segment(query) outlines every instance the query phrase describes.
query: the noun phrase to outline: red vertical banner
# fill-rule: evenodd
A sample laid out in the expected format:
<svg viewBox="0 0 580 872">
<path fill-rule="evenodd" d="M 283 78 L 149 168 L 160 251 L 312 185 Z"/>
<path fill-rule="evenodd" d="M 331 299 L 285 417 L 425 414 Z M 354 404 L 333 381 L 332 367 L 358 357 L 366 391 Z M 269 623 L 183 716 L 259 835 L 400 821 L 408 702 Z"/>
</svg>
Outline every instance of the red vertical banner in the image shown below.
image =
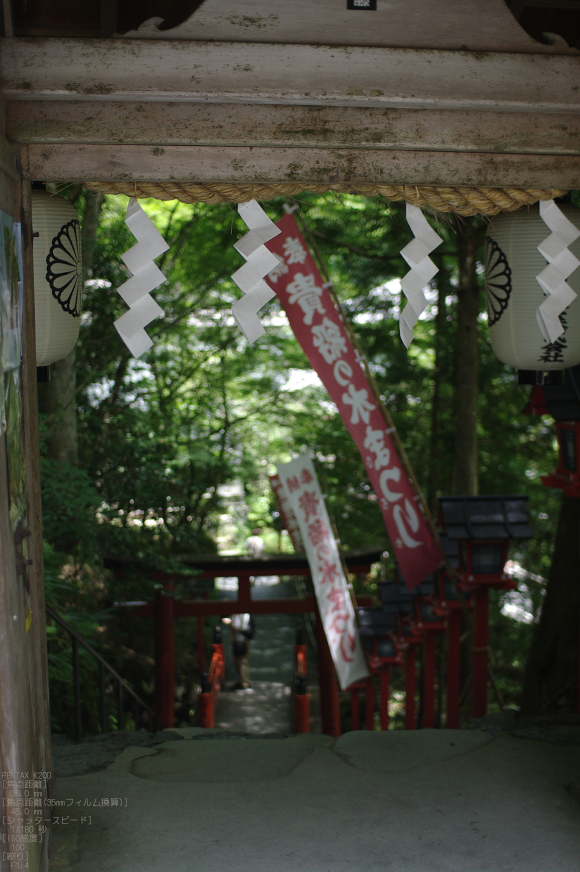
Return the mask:
<svg viewBox="0 0 580 872">
<path fill-rule="evenodd" d="M 280 264 L 267 278 L 280 300 L 295 334 L 308 358 L 336 405 L 363 458 L 370 480 L 379 500 L 387 530 L 408 588 L 412 589 L 441 564 L 441 555 L 418 504 L 419 498 L 398 454 L 393 438 L 374 396 L 363 368 L 359 362 L 338 310 L 294 217 L 288 214 L 276 224 L 282 233 L 268 243 L 268 248 L 279 257 Z"/>
</svg>

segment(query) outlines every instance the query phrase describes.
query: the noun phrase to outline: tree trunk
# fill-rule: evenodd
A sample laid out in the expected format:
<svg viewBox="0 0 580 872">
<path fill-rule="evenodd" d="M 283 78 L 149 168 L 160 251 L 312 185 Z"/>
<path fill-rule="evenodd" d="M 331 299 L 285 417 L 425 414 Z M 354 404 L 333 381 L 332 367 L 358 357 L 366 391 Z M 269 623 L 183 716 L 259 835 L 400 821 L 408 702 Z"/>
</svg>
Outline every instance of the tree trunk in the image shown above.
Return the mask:
<svg viewBox="0 0 580 872">
<path fill-rule="evenodd" d="M 453 405 L 454 433 L 454 450 L 451 480 L 451 493 L 455 495 L 477 495 L 479 487 L 478 470 L 477 402 L 478 398 L 478 344 L 477 340 L 480 290 L 477 271 L 478 253 L 484 236 L 485 228 L 478 219 L 458 218 L 456 224 L 457 247 L 459 278 L 457 293 L 457 336 L 455 354 L 454 394 Z M 473 704 L 473 623 L 463 615 L 462 621 L 463 641 L 461 649 L 462 720 L 470 720 Z"/>
<path fill-rule="evenodd" d="M 457 311 L 457 334 L 454 387 L 454 457 L 451 486 L 452 493 L 456 495 L 478 495 L 478 448 L 477 425 L 478 373 L 478 347 L 477 342 L 480 288 L 477 270 L 477 258 L 485 229 L 477 219 L 464 218 L 457 221 L 457 232 L 459 276 Z"/>
<path fill-rule="evenodd" d="M 433 392 L 431 406 L 431 421 L 429 470 L 427 488 L 427 501 L 432 514 L 436 517 L 438 509 L 437 499 L 440 482 L 440 443 L 441 391 L 444 375 L 442 368 L 442 354 L 446 316 L 446 296 L 450 291 L 449 274 L 444 264 L 442 256 L 436 260 L 439 270 L 436 279 L 438 292 L 437 313 L 435 319 L 435 334 L 434 347 L 435 355 L 433 381 Z"/>
<path fill-rule="evenodd" d="M 579 577 L 580 538 L 580 499 L 563 495 L 549 578 L 539 622 L 535 630 L 527 663 L 521 707 L 522 714 L 539 714 L 546 711 L 576 711 L 579 703 L 579 687 L 580 588 Z"/>
<path fill-rule="evenodd" d="M 73 348 L 69 355 L 51 365 L 51 381 L 47 384 L 45 401 L 50 433 L 47 456 L 60 462 L 67 462 L 78 466 L 78 442 L 76 400 L 76 349 Z M 81 230 L 82 246 L 82 275 L 83 285 L 89 278 L 94 252 L 100 212 L 104 198 L 102 194 L 91 191 L 85 191 L 85 207 Z"/>
<path fill-rule="evenodd" d="M 49 416 L 49 426 L 51 433 L 48 444 L 48 456 L 52 459 L 78 465 L 78 437 L 75 395 L 76 389 L 76 351 L 74 347 L 67 357 L 51 365 L 51 379 L 47 386 L 46 397 L 46 410 Z"/>
</svg>

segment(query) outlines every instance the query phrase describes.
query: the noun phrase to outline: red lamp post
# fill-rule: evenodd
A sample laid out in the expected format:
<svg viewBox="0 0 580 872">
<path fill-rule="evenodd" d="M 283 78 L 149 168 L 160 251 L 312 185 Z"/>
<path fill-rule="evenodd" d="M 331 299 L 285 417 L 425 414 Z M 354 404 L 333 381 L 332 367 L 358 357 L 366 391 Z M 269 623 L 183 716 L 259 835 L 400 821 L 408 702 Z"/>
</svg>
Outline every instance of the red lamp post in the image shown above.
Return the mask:
<svg viewBox="0 0 580 872">
<path fill-rule="evenodd" d="M 414 606 L 414 616 L 415 630 L 423 636 L 423 709 L 422 726 L 426 728 L 435 728 L 436 716 L 436 693 L 437 673 L 436 666 L 437 636 L 445 632 L 447 628 L 446 615 L 441 609 L 435 609 L 434 604 L 439 572 L 427 578 L 415 589 Z"/>
<path fill-rule="evenodd" d="M 373 639 L 373 653 L 368 661 L 372 672 L 380 675 L 380 695 L 381 705 L 380 710 L 381 730 L 389 730 L 389 718 L 388 705 L 390 694 L 391 666 L 404 666 L 403 654 L 397 639 L 391 636 L 391 638 Z"/>
<path fill-rule="evenodd" d="M 402 641 L 407 650 L 407 698 L 406 725 L 408 729 L 413 729 L 415 725 L 416 654 L 418 645 L 423 645 L 422 728 L 434 728 L 436 720 L 437 651 L 437 636 L 447 629 L 445 612 L 440 609 L 436 609 L 439 574 L 439 570 L 425 578 L 409 595 L 406 591 L 399 596 L 408 598 L 408 614 L 402 621 L 403 634 Z M 400 592 L 404 590 L 404 581 L 398 568 Z"/>
<path fill-rule="evenodd" d="M 473 717 L 481 717 L 487 713 L 487 699 L 489 636 L 489 588 L 514 589 L 517 585 L 504 571 L 510 541 L 528 538 L 532 536 L 527 508 L 527 496 L 515 495 L 473 497 L 441 497 L 442 524 L 449 539 L 458 543 L 458 569 L 462 578 L 460 589 L 473 592 L 475 611 L 475 622 L 473 646 Z"/>
<path fill-rule="evenodd" d="M 559 464 L 555 472 L 541 477 L 542 483 L 548 487 L 563 489 L 567 496 L 580 497 L 580 471 L 579 467 L 580 451 L 580 421 L 568 422 L 556 421 L 556 428 L 559 447 Z"/>
<path fill-rule="evenodd" d="M 413 626 L 406 622 L 402 625 L 401 643 L 406 653 L 405 661 L 406 665 L 406 676 L 405 695 L 406 699 L 405 708 L 405 729 L 411 730 L 417 728 L 417 709 L 416 704 L 417 682 L 417 653 L 419 646 L 424 644 L 424 637 L 415 630 Z"/>
<path fill-rule="evenodd" d="M 389 726 L 388 704 L 390 692 L 390 672 L 393 665 L 402 666 L 404 662 L 399 644 L 395 634 L 397 627 L 397 613 L 384 607 L 381 608 L 362 608 L 357 610 L 362 643 L 368 654 L 369 667 L 372 675 L 380 675 L 380 711 L 381 729 L 387 730 Z M 366 689 L 367 696 L 366 705 L 366 729 L 374 729 L 374 687 L 371 677 L 364 682 L 358 682 L 349 689 L 352 694 L 352 712 L 353 730 L 358 729 L 360 725 L 360 709 L 359 696 L 361 690 Z"/>
<path fill-rule="evenodd" d="M 469 614 L 472 608 L 471 592 L 458 590 L 454 579 L 449 577 L 447 571 L 443 570 L 438 574 L 437 592 L 433 599 L 434 613 L 445 615 L 447 622 L 447 701 L 446 726 L 450 729 L 457 729 L 460 725 L 461 663 L 461 655 L 462 617 L 464 613 Z M 458 542 L 448 538 L 445 534 L 441 534 L 440 538 L 450 566 L 456 570 L 458 566 Z"/>
<path fill-rule="evenodd" d="M 395 627 L 394 636 L 400 653 L 404 655 L 406 695 L 405 710 L 405 729 L 416 729 L 416 686 L 417 678 L 416 671 L 417 652 L 418 646 L 423 644 L 424 636 L 416 629 L 411 617 L 413 610 L 413 598 L 404 585 L 399 569 L 397 567 L 397 577 L 395 581 L 379 583 L 379 588 L 384 610 L 393 614 Z"/>
</svg>

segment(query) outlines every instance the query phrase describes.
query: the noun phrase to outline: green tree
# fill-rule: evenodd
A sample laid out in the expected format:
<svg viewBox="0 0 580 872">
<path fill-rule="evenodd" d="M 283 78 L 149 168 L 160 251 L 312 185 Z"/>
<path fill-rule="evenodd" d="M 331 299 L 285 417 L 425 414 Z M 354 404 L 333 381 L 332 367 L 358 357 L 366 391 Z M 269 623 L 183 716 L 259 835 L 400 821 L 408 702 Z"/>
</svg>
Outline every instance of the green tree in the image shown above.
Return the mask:
<svg viewBox="0 0 580 872">
<path fill-rule="evenodd" d="M 127 277 L 120 257 L 135 242 L 124 222 L 127 199 L 108 197 L 103 204 L 94 248 L 76 360 L 79 478 L 61 479 L 45 464 L 47 530 L 58 549 L 77 553 L 80 568 L 104 555 L 129 557 L 163 565 L 183 553 L 214 549 L 220 513 L 220 486 L 238 478 L 244 483 L 250 506 L 248 517 L 239 521 L 240 545 L 249 531 L 243 525 L 269 522 L 264 473 L 306 447 L 314 453 L 344 547 L 358 549 L 385 543 L 386 533 L 376 497 L 369 485 L 360 456 L 333 403 L 311 375 L 308 361 L 285 323 L 277 300 L 263 314 L 268 334 L 249 347 L 230 316 L 231 303 L 240 296 L 230 277 L 242 262 L 232 245 L 247 229 L 232 208 L 146 201 L 144 206 L 171 247 L 158 262 L 168 280 L 153 293 L 166 314 L 148 327 L 155 346 L 139 360 L 132 359 L 112 324 L 127 309 L 115 290 Z M 524 492 L 530 495 L 531 509 L 542 535 L 518 550 L 517 559 L 530 571 L 545 576 L 554 528 L 553 495 L 540 485 L 539 475 L 552 466 L 553 432 L 548 422 L 521 414 L 525 398 L 514 383 L 514 373 L 493 357 L 476 303 L 481 295 L 482 224 L 430 217 L 444 241 L 435 254 L 441 269 L 428 294 L 434 304 L 417 326 L 416 337 L 408 352 L 399 339 L 398 316 L 401 303 L 398 281 L 408 268 L 398 252 L 411 238 L 402 205 L 350 196 L 303 196 L 302 209 L 366 355 L 380 391 L 392 413 L 418 478 L 435 506 L 437 494 L 479 489 L 481 493 Z M 463 407 L 457 377 L 463 368 L 457 353 L 464 330 L 461 312 L 467 287 L 470 353 L 475 364 L 462 390 L 470 411 L 464 423 L 470 438 L 454 439 Z M 103 583 L 103 606 L 119 599 L 151 595 L 151 585 L 142 574 L 122 584 L 109 577 Z M 115 638 L 139 654 L 142 670 L 151 654 L 135 630 L 124 626 Z M 283 215 L 282 200 L 265 205 L 274 221 Z M 473 473 L 478 455 L 479 486 Z M 458 476 L 460 454 L 466 473 Z M 87 527 L 74 522 L 86 517 Z"/>
<path fill-rule="evenodd" d="M 548 582 L 539 621 L 536 627 L 527 665 L 522 697 L 522 710 L 524 714 L 539 714 L 549 711 L 577 711 L 579 690 L 578 651 L 578 642 L 580 634 L 580 586 L 578 582 L 578 555 L 580 548 L 580 499 L 562 495 L 559 518 Z"/>
</svg>

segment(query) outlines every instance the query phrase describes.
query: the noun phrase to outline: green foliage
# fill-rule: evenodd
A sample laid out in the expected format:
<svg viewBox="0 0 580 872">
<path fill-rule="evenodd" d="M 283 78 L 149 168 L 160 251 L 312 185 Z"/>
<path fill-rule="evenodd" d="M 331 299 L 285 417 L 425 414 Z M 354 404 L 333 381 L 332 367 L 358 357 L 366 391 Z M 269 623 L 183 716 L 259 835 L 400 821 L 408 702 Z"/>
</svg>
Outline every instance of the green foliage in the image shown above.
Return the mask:
<svg viewBox="0 0 580 872">
<path fill-rule="evenodd" d="M 253 444 L 255 428 L 266 429 L 269 416 L 281 413 L 280 389 L 284 379 L 286 337 L 273 336 L 267 346 L 248 347 L 228 312 L 238 293 L 230 277 L 240 263 L 232 244 L 242 233 L 230 207 L 185 206 L 181 204 L 144 203 L 172 248 L 158 261 L 168 280 L 154 293 L 166 316 L 149 328 L 156 345 L 142 361 L 133 361 L 112 329 L 112 322 L 125 306 L 112 289 L 127 278 L 120 265 L 120 254 L 133 243 L 124 222 L 125 204 L 123 198 L 107 199 L 93 263 L 93 281 L 85 305 L 85 324 L 79 350 L 79 378 L 86 386 L 79 399 L 79 433 L 83 466 L 89 471 L 102 500 L 99 512 L 105 549 L 144 557 L 158 551 L 179 553 L 211 550 L 220 505 L 219 486 L 235 477 L 254 478 L 268 440 L 261 438 L 258 451 Z"/>
<path fill-rule="evenodd" d="M 87 639 L 96 649 L 100 649 L 100 636 L 110 615 L 107 609 L 95 610 L 102 595 L 103 584 L 101 579 L 87 568 L 80 570 L 67 562 L 66 554 L 57 552 L 45 542 L 44 554 L 46 602 L 79 633 Z M 72 643 L 70 635 L 51 617 L 47 616 L 47 638 L 49 677 L 51 701 L 51 731 L 74 736 L 74 713 Z M 98 664 L 82 646 L 79 651 L 81 682 L 85 692 L 85 699 L 97 693 Z M 90 732 L 98 732 L 98 713 L 84 711 L 85 725 Z"/>
<path fill-rule="evenodd" d="M 67 553 L 78 548 L 87 555 L 95 549 L 98 533 L 95 512 L 100 503 L 100 498 L 88 472 L 71 464 L 60 463 L 47 457 L 41 457 L 40 462 L 43 504 L 45 508 L 43 520 L 44 536 L 56 550 Z"/>
<path fill-rule="evenodd" d="M 241 549 L 253 526 L 262 526 L 268 546 L 279 547 L 280 522 L 267 480 L 275 465 L 306 449 L 313 453 L 344 548 L 358 550 L 388 543 L 382 516 L 357 450 L 333 403 L 315 378 L 276 301 L 262 312 L 268 334 L 253 346 L 247 345 L 228 311 L 239 293 L 230 276 L 242 263 L 232 244 L 248 230 L 231 207 L 141 201 L 171 247 L 157 262 L 168 280 L 153 293 L 166 314 L 147 328 L 156 344 L 140 361 L 133 360 L 112 325 L 127 308 L 115 290 L 128 278 L 120 255 L 135 243 L 125 224 L 126 197 L 106 197 L 100 221 L 77 352 L 77 398 L 80 468 L 62 467 L 43 457 L 42 470 L 47 538 L 62 555 L 48 588 L 72 616 L 83 597 L 87 612 L 119 601 L 152 597 L 154 584 L 142 567 L 176 569 L 178 555 L 216 550 L 222 514 L 230 512 L 228 547 Z M 401 205 L 349 195 L 303 196 L 300 204 L 305 217 L 423 488 L 449 494 L 454 455 L 453 390 L 458 274 L 456 219 L 430 219 L 444 240 L 436 256 L 440 271 L 430 291 L 433 302 L 439 292 L 445 306 L 438 329 L 431 313 L 417 324 L 415 340 L 408 353 L 398 337 L 399 279 L 408 270 L 398 251 L 412 238 Z M 559 495 L 541 486 L 540 476 L 555 466 L 555 433 L 551 420 L 523 415 L 527 394 L 516 386 L 514 372 L 499 362 L 491 350 L 483 317 L 480 324 L 479 411 L 480 485 L 481 493 L 527 493 L 537 536 L 512 555 L 530 572 L 545 578 L 549 564 Z M 87 626 L 88 637 L 107 639 L 104 647 L 114 659 L 123 650 L 123 666 L 140 692 L 151 694 L 152 633 L 128 616 Z M 505 695 L 514 700 L 531 628 L 501 614 L 499 601 L 494 609 L 494 651 Z M 179 670 L 186 712 L 197 659 L 185 626 L 179 630 L 187 653 Z M 140 559 L 142 566 L 120 580 L 102 572 L 102 559 Z M 235 480 L 242 483 L 245 496 L 240 510 L 225 507 L 221 487 Z M 66 644 L 53 643 L 51 667 L 55 681 L 65 683 Z M 441 382 L 436 436 L 432 436 L 436 351 Z M 543 585 L 529 583 L 535 610 L 540 607 Z M 274 221 L 283 215 L 283 201 L 265 205 Z"/>
<path fill-rule="evenodd" d="M 516 708 L 519 704 L 525 668 L 535 624 L 512 618 L 502 613 L 501 606 L 506 595 L 499 591 L 490 591 L 490 661 L 496 682 L 506 707 Z M 498 701 L 490 697 L 493 701 L 491 709 L 498 709 Z"/>
<path fill-rule="evenodd" d="M 457 286 L 459 277 L 455 218 L 431 221 L 444 240 L 436 257 L 440 271 L 433 283 L 431 299 L 441 286 L 445 301 L 445 315 L 439 335 L 432 314 L 418 322 L 415 339 L 408 353 L 400 340 L 397 320 L 400 301 L 398 282 L 392 282 L 408 269 L 398 252 L 411 237 L 402 205 L 348 195 L 337 197 L 304 197 L 303 213 L 366 356 L 380 391 L 394 419 L 419 481 L 426 492 L 434 465 L 438 495 L 450 493 L 454 452 L 453 387 L 455 363 Z M 530 390 L 517 387 L 514 372 L 495 357 L 488 340 L 486 321 L 481 316 L 479 338 L 479 436 L 481 493 L 528 493 L 533 523 L 538 524 L 541 534 L 519 548 L 516 557 L 531 572 L 545 575 L 551 554 L 559 495 L 541 485 L 540 475 L 553 469 L 556 461 L 555 430 L 550 418 L 536 418 L 523 414 Z M 320 408 L 313 414 L 313 403 L 295 413 L 290 446 L 296 451 L 307 445 L 316 454 L 344 545 L 363 548 L 385 540 L 383 520 L 356 448 L 333 404 L 325 402 L 325 392 L 316 391 Z M 433 446 L 431 438 L 436 343 L 439 349 L 439 363 L 442 379 L 437 441 Z M 483 313 L 483 248 L 479 254 L 482 284 L 480 309 Z"/>
</svg>

